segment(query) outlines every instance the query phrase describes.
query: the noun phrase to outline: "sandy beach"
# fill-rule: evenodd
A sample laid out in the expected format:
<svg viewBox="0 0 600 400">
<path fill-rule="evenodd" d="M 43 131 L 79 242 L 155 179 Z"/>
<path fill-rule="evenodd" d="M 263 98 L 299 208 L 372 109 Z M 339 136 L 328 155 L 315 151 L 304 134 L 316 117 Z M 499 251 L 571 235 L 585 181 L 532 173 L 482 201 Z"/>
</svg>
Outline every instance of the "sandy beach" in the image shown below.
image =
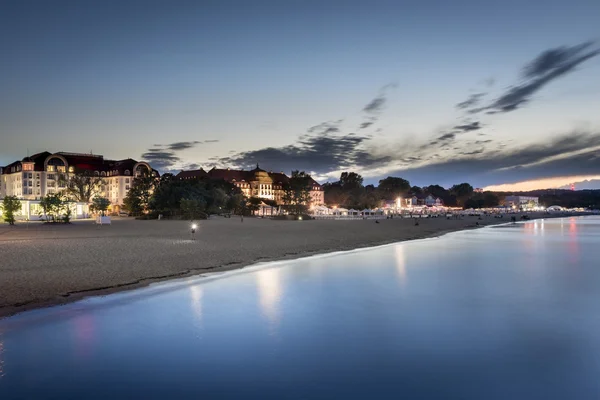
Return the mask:
<svg viewBox="0 0 600 400">
<path fill-rule="evenodd" d="M 91 295 L 99 295 L 138 287 L 162 280 L 238 268 L 262 261 L 285 259 L 435 236 L 454 231 L 510 222 L 510 216 L 500 219 L 489 216 L 480 219 L 466 216 L 462 219 L 431 218 L 419 219 L 419 225 L 415 227 L 415 220 L 397 218 L 376 223 L 372 220 L 332 221 L 322 220 L 300 221 L 283 221 L 255 218 L 231 218 L 215 217 L 209 220 L 199 221 L 195 241 L 191 238 L 189 221 L 139 221 L 131 219 L 114 220 L 111 226 L 98 226 L 90 221 L 79 221 L 69 225 L 19 224 L 13 227 L 0 224 L 0 317 L 33 308 L 69 302 Z M 558 217 L 563 215 L 534 215 L 530 217 Z"/>
</svg>

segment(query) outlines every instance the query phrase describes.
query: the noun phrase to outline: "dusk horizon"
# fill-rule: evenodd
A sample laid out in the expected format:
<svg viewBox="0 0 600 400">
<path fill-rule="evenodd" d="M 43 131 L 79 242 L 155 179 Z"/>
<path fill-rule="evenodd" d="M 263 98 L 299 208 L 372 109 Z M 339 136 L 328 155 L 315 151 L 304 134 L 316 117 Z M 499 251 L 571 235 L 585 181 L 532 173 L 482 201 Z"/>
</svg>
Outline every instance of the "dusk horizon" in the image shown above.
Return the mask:
<svg viewBox="0 0 600 400">
<path fill-rule="evenodd" d="M 438 184 L 447 188 L 462 181 L 489 190 L 524 190 L 567 187 L 590 188 L 599 187 L 600 116 L 597 111 L 600 88 L 600 46 L 595 15 L 600 15 L 600 4 L 589 1 L 571 3 L 547 2 L 515 8 L 506 3 L 480 8 L 477 2 L 464 0 L 450 5 L 437 1 L 437 7 L 386 2 L 368 5 L 357 2 L 284 4 L 264 0 L 253 5 L 242 2 L 96 2 L 12 3 L 3 5 L 0 18 L 4 59 L 0 100 L 0 167 L 43 150 L 101 154 L 108 158 L 145 160 L 162 173 L 211 167 L 250 168 L 257 166 L 275 171 L 305 170 L 321 183 L 336 181 L 344 170 L 360 173 L 372 185 L 388 176 L 402 177 L 419 186 Z"/>
</svg>

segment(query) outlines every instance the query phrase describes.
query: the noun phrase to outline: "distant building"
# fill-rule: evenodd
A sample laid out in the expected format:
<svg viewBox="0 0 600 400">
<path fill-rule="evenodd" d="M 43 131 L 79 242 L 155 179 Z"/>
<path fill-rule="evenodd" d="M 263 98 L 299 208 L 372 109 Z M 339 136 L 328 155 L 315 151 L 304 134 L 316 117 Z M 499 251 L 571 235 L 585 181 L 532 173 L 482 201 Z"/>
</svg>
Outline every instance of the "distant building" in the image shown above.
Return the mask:
<svg viewBox="0 0 600 400">
<path fill-rule="evenodd" d="M 198 179 L 205 178 L 225 181 L 233 184 L 240 189 L 243 194 L 248 197 L 256 197 L 274 201 L 281 205 L 283 201 L 284 186 L 289 182 L 289 177 L 282 172 L 268 172 L 262 169 L 257 165 L 255 169 L 249 170 L 221 169 L 213 168 L 208 171 L 202 169 L 190 171 L 182 171 L 175 176 L 180 179 Z M 312 200 L 310 206 L 320 205 L 324 204 L 324 193 L 320 184 L 311 178 L 311 196 Z"/>
<path fill-rule="evenodd" d="M 133 178 L 142 174 L 151 174 L 158 177 L 158 172 L 145 162 L 140 162 L 132 159 L 116 160 L 107 160 L 101 155 L 60 152 L 56 153 L 42 152 L 12 163 L 4 167 L 0 167 L 0 198 L 7 196 L 16 196 L 21 200 L 22 206 L 21 216 L 25 218 L 36 219 L 40 211 L 39 200 L 50 193 L 58 193 L 66 187 L 63 178 L 68 180 L 69 176 L 80 171 L 87 171 L 102 178 L 104 182 L 98 195 L 107 198 L 112 202 L 109 211 L 118 212 L 133 183 Z M 89 212 L 86 203 L 73 204 L 73 215 L 80 218 Z"/>
<path fill-rule="evenodd" d="M 409 208 L 422 206 L 435 207 L 443 207 L 443 201 L 439 198 L 435 197 L 431 195 L 423 196 L 418 196 L 414 195 L 408 197 L 404 199 L 404 207 Z"/>
<path fill-rule="evenodd" d="M 482 193 L 485 191 L 481 188 L 475 188 L 474 191 L 476 193 Z"/>
<path fill-rule="evenodd" d="M 506 196 L 504 200 L 504 205 L 506 206 L 518 208 L 533 208 L 539 206 L 539 198 L 532 196 Z"/>
</svg>

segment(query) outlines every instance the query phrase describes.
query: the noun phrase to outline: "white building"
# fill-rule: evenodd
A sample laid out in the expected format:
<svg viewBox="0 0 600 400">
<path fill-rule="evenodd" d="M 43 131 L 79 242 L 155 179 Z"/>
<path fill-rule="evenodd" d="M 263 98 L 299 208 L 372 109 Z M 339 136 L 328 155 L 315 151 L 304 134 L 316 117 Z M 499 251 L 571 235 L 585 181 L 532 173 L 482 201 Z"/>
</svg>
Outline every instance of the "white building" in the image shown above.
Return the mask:
<svg viewBox="0 0 600 400">
<path fill-rule="evenodd" d="M 133 178 L 145 174 L 151 174 L 158 177 L 158 172 L 152 169 L 148 163 L 127 159 L 118 161 L 105 159 L 100 155 L 59 152 L 58 153 L 42 152 L 0 168 L 0 199 L 6 196 L 15 196 L 21 200 L 22 208 L 20 218 L 37 219 L 40 211 L 39 200 L 49 194 L 59 192 L 65 188 L 64 178 L 68 180 L 69 176 L 73 174 L 86 171 L 103 179 L 99 196 L 108 198 L 111 202 L 110 212 L 118 212 L 125 198 L 133 183 Z M 77 203 L 72 206 L 73 217 L 82 218 L 89 212 L 87 203 Z"/>
<path fill-rule="evenodd" d="M 504 201 L 504 205 L 506 206 L 518 208 L 534 208 L 539 206 L 539 198 L 532 196 L 506 196 Z"/>
</svg>

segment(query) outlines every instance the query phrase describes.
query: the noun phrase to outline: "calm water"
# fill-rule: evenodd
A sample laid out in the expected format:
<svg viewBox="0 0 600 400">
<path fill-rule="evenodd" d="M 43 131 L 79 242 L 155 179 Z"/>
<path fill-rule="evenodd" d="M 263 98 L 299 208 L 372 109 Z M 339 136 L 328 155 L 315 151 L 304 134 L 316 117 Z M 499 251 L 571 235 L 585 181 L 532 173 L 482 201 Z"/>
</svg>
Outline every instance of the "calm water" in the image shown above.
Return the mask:
<svg viewBox="0 0 600 400">
<path fill-rule="evenodd" d="M 588 218 L 539 221 L 499 228 L 489 228 L 453 234 L 440 238 L 267 266 L 212 278 L 189 280 L 28 313 L 0 321 L 0 399 L 24 398 L 171 399 L 189 398 L 324 399 L 600 399 L 600 218 Z"/>
</svg>

